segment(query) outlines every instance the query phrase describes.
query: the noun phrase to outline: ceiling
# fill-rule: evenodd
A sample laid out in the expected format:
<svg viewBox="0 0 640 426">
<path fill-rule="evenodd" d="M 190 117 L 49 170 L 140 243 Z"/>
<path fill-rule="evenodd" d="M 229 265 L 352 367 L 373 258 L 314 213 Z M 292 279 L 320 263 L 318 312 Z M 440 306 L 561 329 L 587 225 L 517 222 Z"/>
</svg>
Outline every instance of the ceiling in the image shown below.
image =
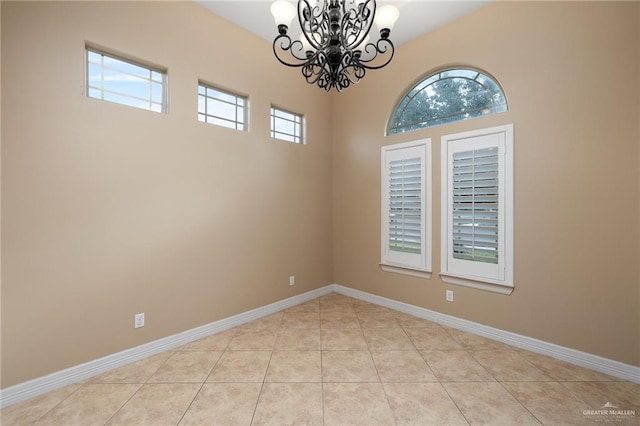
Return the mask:
<svg viewBox="0 0 640 426">
<path fill-rule="evenodd" d="M 422 35 L 478 9 L 492 0 L 452 1 L 406 0 L 402 1 L 378 0 L 377 5 L 393 4 L 397 6 L 400 12 L 400 16 L 394 27 L 390 38 L 396 46 Z M 277 30 L 270 11 L 271 0 L 254 1 L 248 0 L 194 0 L 195 2 L 252 33 L 272 43 L 277 34 Z M 291 30 L 292 38 L 296 38 L 300 31 Z"/>
</svg>

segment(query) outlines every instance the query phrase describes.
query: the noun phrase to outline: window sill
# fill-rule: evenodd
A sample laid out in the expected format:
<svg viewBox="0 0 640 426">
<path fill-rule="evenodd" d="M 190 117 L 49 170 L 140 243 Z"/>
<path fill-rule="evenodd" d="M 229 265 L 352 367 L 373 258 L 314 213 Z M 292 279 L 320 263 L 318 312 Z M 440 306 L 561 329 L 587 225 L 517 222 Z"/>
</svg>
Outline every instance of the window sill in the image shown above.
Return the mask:
<svg viewBox="0 0 640 426">
<path fill-rule="evenodd" d="M 424 270 L 414 269 L 386 264 L 380 264 L 383 271 L 387 272 L 396 273 L 402 274 L 425 279 L 430 279 L 432 275 L 431 271 Z"/>
<path fill-rule="evenodd" d="M 477 289 L 502 294 L 509 295 L 513 292 L 514 288 L 512 285 L 497 283 L 486 280 L 478 280 L 468 277 L 461 276 L 448 273 L 440 273 L 440 276 L 443 282 L 450 284 L 458 285 Z"/>
</svg>

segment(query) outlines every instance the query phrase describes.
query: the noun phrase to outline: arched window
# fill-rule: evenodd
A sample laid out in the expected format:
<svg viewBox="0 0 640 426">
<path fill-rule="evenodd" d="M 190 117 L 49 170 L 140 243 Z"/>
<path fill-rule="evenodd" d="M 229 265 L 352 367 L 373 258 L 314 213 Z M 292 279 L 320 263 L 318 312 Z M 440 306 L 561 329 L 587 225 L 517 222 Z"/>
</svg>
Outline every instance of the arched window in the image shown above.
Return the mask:
<svg viewBox="0 0 640 426">
<path fill-rule="evenodd" d="M 482 72 L 471 68 L 450 68 L 435 72 L 422 80 L 410 90 L 402 99 L 395 110 L 389 125 L 388 134 L 395 134 L 485 115 L 507 111 L 507 104 L 505 95 L 499 85 L 493 78 Z"/>
</svg>

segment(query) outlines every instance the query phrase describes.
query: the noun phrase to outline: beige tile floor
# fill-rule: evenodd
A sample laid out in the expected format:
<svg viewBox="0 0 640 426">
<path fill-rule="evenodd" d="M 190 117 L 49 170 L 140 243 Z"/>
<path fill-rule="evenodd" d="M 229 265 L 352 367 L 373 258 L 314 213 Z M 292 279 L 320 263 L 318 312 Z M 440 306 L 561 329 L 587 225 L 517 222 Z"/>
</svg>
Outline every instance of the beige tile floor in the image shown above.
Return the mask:
<svg viewBox="0 0 640 426">
<path fill-rule="evenodd" d="M 470 424 L 535 425 L 640 424 L 640 385 L 620 380 L 547 357 L 522 350 L 338 294 L 333 293 L 238 327 L 114 370 L 80 384 L 75 384 L 6 408 L 1 413 L 2 425 L 284 425 L 466 425 Z M 608 402 L 623 410 L 635 410 L 636 416 L 592 415 L 584 410 L 599 410 Z"/>
</svg>

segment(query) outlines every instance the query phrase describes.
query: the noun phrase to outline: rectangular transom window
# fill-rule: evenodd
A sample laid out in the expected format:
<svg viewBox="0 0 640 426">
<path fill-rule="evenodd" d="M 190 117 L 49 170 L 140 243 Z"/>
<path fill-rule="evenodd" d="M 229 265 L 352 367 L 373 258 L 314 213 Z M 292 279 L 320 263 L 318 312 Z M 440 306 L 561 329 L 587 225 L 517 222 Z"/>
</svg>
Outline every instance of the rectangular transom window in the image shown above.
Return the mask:
<svg viewBox="0 0 640 426">
<path fill-rule="evenodd" d="M 116 56 L 87 46 L 86 51 L 86 96 L 93 98 L 153 111 L 167 113 L 167 78 L 166 71 Z"/>
<path fill-rule="evenodd" d="M 303 143 L 303 116 L 271 106 L 271 137 L 299 144 Z"/>
<path fill-rule="evenodd" d="M 513 126 L 509 125 L 482 130 L 443 136 L 442 143 L 442 262 L 441 274 L 443 281 L 508 294 L 513 289 Z"/>
<path fill-rule="evenodd" d="M 430 139 L 382 147 L 382 191 L 382 226 L 381 263 L 383 270 L 404 273 L 427 278 L 431 270 L 431 192 L 430 160 L 431 154 Z"/>
<path fill-rule="evenodd" d="M 218 89 L 199 82 L 198 89 L 198 120 L 203 122 L 225 127 L 243 131 L 247 131 L 247 98 L 242 96 Z"/>
</svg>

